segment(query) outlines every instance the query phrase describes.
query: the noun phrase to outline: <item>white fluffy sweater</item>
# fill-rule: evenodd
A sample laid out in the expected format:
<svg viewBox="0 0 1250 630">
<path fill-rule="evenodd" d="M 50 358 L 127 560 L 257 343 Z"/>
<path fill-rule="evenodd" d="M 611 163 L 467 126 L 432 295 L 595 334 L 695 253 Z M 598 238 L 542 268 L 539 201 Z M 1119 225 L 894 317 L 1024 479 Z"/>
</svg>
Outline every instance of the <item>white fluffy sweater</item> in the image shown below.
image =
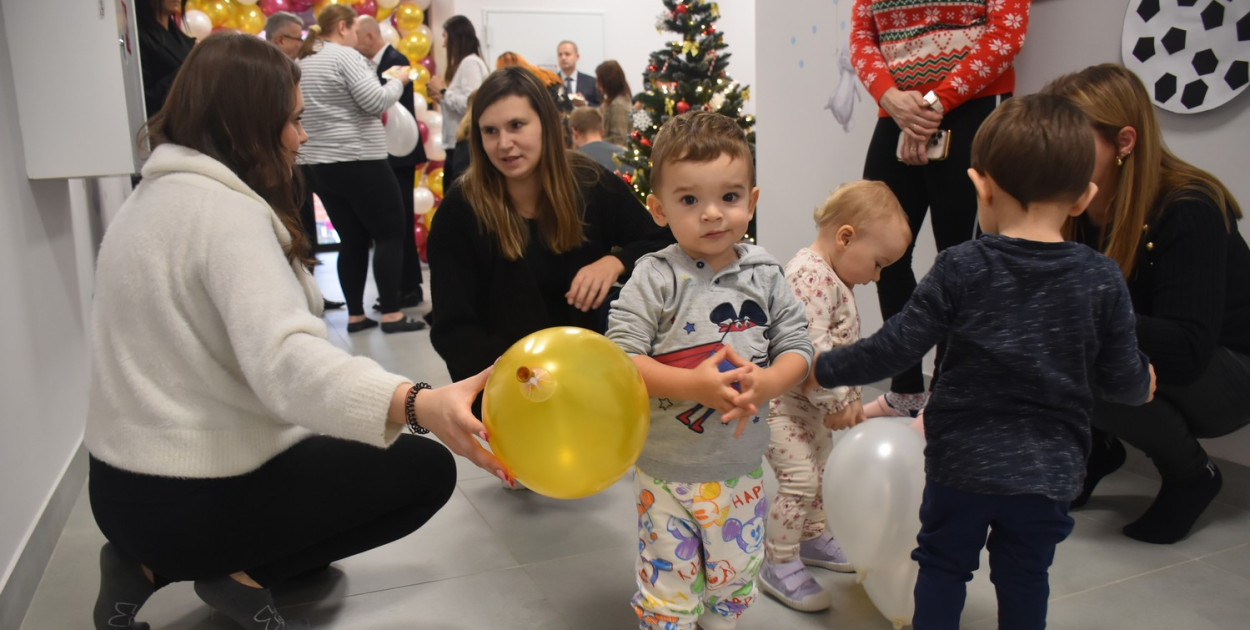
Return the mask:
<svg viewBox="0 0 1250 630">
<path fill-rule="evenodd" d="M 107 230 L 99 255 L 92 322 L 92 376 L 85 442 L 92 455 L 113 466 L 130 471 L 163 476 L 198 478 L 234 476 L 248 472 L 315 432 L 386 447 L 399 432 L 385 420 L 394 389 L 409 379 L 387 372 L 369 359 L 351 356 L 330 343 L 321 317 L 322 297 L 312 277 L 301 265 L 289 263 L 282 251 L 290 236 L 270 207 L 223 164 L 192 149 L 166 144 L 157 148 L 143 169 L 144 178 Z"/>
</svg>

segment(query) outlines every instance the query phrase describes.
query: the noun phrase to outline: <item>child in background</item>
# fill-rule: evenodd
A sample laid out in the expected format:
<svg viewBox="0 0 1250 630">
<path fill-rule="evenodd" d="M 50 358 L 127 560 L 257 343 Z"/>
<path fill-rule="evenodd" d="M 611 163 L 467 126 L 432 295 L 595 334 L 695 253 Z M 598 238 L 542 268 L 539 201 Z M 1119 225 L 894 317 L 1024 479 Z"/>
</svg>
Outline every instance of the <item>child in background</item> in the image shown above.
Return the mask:
<svg viewBox="0 0 1250 630">
<path fill-rule="evenodd" d="M 845 573 L 854 570 L 827 528 L 823 504 L 823 476 L 832 445 L 832 430 L 846 429 L 864 420 L 860 386 L 824 390 L 815 385 L 814 374 L 806 381 L 771 402 L 768 424 L 772 435 L 766 457 L 778 480 L 778 491 L 769 513 L 765 544 L 766 558 L 760 577 L 760 588 L 793 609 L 810 612 L 827 609 L 833 601 L 804 565 L 811 565 Z M 796 297 L 804 304 L 809 336 L 818 352 L 853 343 L 860 338 L 860 324 L 852 287 L 877 281 L 882 269 L 900 259 L 912 241 L 906 214 L 890 188 L 880 181 L 857 181 L 840 186 L 814 213 L 819 235 L 809 248 L 800 249 L 785 268 L 785 275 Z"/>
<path fill-rule="evenodd" d="M 761 463 L 770 435 L 757 413 L 773 398 L 805 379 L 813 350 L 807 335 L 803 309 L 785 281 L 781 265 L 760 247 L 741 243 L 758 199 L 751 149 L 736 121 L 720 114 L 692 111 L 669 120 L 656 136 L 651 157 L 653 189 L 647 204 L 657 224 L 669 226 L 678 243 L 641 259 L 611 309 L 607 336 L 634 357 L 651 396 L 651 428 L 635 473 L 639 529 L 638 592 L 632 600 L 642 628 L 723 630 L 735 627 L 737 619 L 755 599 L 755 580 L 761 564 L 767 502 Z"/>
<path fill-rule="evenodd" d="M 912 557 L 921 565 L 915 592 L 914 630 L 957 629 L 967 588 L 982 547 L 988 547 L 992 580 L 997 591 L 999 628 L 1044 629 L 1049 591 L 1048 572 L 1056 546 L 1071 532 L 1068 504 L 1080 492 L 1091 443 L 1089 419 L 1095 386 L 1104 400 L 1136 405 L 1151 399 L 1154 373 L 1137 347 L 1134 317 L 1127 288 L 1116 263 L 1086 246 L 1062 239 L 1065 220 L 1082 212 L 1097 190 L 1090 181 L 1096 156 L 1091 126 L 1081 111 L 1060 97 L 1032 95 L 1008 99 L 984 122 L 973 142 L 970 174 L 978 194 L 978 220 L 985 237 L 944 250 L 904 308 L 876 334 L 857 343 L 819 355 L 816 380 L 824 387 L 875 382 L 915 362 L 939 340 L 947 340 L 941 377 L 925 410 L 926 485 L 920 510 L 921 530 Z"/>
</svg>

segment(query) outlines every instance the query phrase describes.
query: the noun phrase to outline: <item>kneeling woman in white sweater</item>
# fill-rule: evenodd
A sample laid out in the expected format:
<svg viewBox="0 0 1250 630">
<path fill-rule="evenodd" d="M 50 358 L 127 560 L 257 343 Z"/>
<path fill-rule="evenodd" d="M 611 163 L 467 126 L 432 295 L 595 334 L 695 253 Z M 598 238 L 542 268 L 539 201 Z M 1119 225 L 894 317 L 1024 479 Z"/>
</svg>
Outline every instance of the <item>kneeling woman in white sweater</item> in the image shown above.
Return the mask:
<svg viewBox="0 0 1250 630">
<path fill-rule="evenodd" d="M 484 433 L 469 407 L 486 374 L 434 390 L 332 346 L 321 318 L 322 298 L 305 265 L 310 246 L 300 227 L 291 171 L 304 135 L 298 68 L 273 45 L 247 35 L 213 34 L 196 46 L 174 82 L 164 107 L 148 122 L 154 152 L 142 171 L 144 178 L 110 226 L 100 250 L 92 326 L 92 379 L 85 443 L 91 454 L 89 492 L 96 521 L 109 542 L 101 552 L 102 581 L 94 616 L 96 628 L 147 627 L 133 618 L 151 592 L 169 582 L 191 580 L 204 601 L 249 629 L 284 627 L 266 587 L 413 533 L 446 503 L 457 477 L 451 452 L 435 441 L 401 431 L 431 431 L 453 450 L 505 479 L 503 466 L 474 439 Z"/>
</svg>

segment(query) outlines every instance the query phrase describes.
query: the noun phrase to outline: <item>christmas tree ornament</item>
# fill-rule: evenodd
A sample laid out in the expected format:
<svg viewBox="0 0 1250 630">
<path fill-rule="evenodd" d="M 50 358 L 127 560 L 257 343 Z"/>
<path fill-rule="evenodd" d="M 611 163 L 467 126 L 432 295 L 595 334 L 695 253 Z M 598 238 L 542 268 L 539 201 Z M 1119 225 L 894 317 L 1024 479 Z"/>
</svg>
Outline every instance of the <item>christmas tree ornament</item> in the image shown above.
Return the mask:
<svg viewBox="0 0 1250 630">
<path fill-rule="evenodd" d="M 676 111 L 679 115 L 685 113 L 689 111 L 690 107 L 689 103 L 683 100 L 677 103 L 675 107 Z"/>
</svg>

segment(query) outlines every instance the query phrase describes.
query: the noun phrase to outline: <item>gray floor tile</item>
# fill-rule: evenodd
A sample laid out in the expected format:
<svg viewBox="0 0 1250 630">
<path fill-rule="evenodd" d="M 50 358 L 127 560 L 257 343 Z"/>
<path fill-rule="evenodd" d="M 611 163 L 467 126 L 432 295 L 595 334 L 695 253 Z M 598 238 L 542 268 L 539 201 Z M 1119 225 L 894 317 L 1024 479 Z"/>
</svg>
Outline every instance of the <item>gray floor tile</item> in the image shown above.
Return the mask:
<svg viewBox="0 0 1250 630">
<path fill-rule="evenodd" d="M 570 501 L 547 498 L 527 490 L 508 490 L 496 479 L 489 477 L 465 480 L 459 484 L 470 501 L 516 558 L 524 564 L 595 551 L 611 546 L 634 544 L 636 533 L 636 515 L 631 480 L 628 476 L 595 496 Z"/>
<path fill-rule="evenodd" d="M 514 568 L 488 572 L 436 582 L 337 599 L 327 599 L 314 605 L 294 607 L 285 611 L 287 617 L 307 620 L 316 628 L 349 628 L 353 630 L 472 630 L 498 629 L 519 630 L 569 630 L 573 628 L 562 619 L 522 569 Z"/>
<path fill-rule="evenodd" d="M 1250 580 L 1250 543 L 1232 549 L 1212 554 L 1201 558 L 1202 562 L 1213 565 Z"/>
<path fill-rule="evenodd" d="M 1250 618 L 1250 598 L 1246 597 L 1250 581 L 1231 576 L 1225 571 L 1200 562 L 1192 561 L 1187 563 L 1056 600 L 1050 604 L 1049 628 L 1060 630 L 1098 628 L 1132 628 L 1140 630 L 1243 630 Z"/>
</svg>

